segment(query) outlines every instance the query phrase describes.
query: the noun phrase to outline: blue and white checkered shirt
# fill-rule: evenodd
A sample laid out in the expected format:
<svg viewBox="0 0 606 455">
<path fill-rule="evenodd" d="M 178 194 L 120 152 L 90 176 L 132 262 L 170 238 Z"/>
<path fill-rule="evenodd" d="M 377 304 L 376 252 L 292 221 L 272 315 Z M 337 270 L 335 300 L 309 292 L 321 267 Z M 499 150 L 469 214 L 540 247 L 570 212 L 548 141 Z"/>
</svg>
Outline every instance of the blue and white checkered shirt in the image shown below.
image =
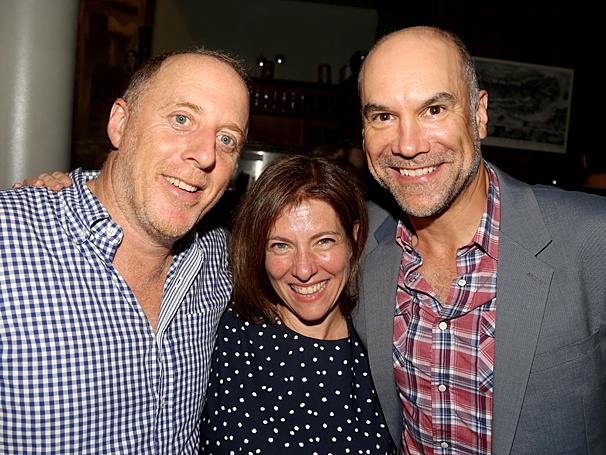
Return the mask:
<svg viewBox="0 0 606 455">
<path fill-rule="evenodd" d="M 112 265 L 112 259 L 124 233 L 86 186 L 85 181 L 97 175 L 76 170 L 71 174 L 75 185 L 57 193 L 44 188 L 25 187 L 0 192 L 0 454 L 197 454 L 199 434 L 199 417 L 204 401 L 216 327 L 231 294 L 231 275 L 228 267 L 226 234 L 221 228 L 193 234 L 176 244 L 176 254 L 167 276 L 157 330 L 153 330 L 130 288 Z"/>
</svg>

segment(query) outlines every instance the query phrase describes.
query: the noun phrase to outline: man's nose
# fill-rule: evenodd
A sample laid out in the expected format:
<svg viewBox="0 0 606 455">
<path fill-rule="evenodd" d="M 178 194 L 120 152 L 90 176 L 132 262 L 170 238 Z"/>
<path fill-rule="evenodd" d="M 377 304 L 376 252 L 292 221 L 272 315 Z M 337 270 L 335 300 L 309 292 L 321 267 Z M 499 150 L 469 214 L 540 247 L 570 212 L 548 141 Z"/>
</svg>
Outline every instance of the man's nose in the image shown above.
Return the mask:
<svg viewBox="0 0 606 455">
<path fill-rule="evenodd" d="M 194 161 L 199 169 L 208 169 L 213 168 L 216 162 L 217 152 L 216 135 L 214 131 L 205 130 L 201 130 L 191 137 L 190 141 L 187 145 L 184 155 L 186 159 Z"/>
<path fill-rule="evenodd" d="M 429 142 L 426 138 L 425 132 L 422 126 L 414 119 L 409 119 L 401 118 L 397 130 L 397 136 L 394 141 L 393 150 L 402 155 L 408 157 L 412 157 L 420 153 L 429 151 Z"/>
</svg>

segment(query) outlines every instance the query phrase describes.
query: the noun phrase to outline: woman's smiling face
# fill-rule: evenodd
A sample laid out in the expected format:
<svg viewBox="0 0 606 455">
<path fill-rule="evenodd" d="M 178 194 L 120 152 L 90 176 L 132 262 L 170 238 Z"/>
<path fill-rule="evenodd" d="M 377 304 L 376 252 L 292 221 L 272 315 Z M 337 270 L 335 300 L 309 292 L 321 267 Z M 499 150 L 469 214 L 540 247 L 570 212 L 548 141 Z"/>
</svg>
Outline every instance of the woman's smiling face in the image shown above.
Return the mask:
<svg viewBox="0 0 606 455">
<path fill-rule="evenodd" d="M 315 334 L 320 327 L 329 326 L 335 321 L 342 321 L 343 317 L 337 307 L 338 299 L 348 281 L 350 269 L 351 250 L 346 233 L 335 211 L 328 203 L 315 199 L 307 199 L 297 205 L 285 208 L 278 217 L 273 227 L 270 231 L 265 250 L 265 267 L 273 288 L 283 301 L 278 310 L 283 322 L 292 329 L 304 335 L 309 335 L 311 329 Z"/>
</svg>

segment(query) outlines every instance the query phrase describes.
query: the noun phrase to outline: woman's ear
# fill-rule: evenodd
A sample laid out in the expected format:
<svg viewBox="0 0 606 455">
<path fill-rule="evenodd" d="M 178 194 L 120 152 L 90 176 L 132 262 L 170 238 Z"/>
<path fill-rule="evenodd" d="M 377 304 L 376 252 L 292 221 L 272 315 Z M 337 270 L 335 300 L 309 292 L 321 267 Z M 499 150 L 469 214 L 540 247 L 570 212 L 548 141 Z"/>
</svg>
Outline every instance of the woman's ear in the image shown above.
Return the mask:
<svg viewBox="0 0 606 455">
<path fill-rule="evenodd" d="M 107 133 L 112 145 L 116 149 L 118 149 L 120 144 L 127 118 L 127 108 L 126 110 L 127 103 L 124 99 L 118 98 L 114 103 L 111 109 L 107 129 Z"/>
<path fill-rule="evenodd" d="M 353 237 L 357 242 L 358 236 L 359 226 L 359 222 L 356 221 L 354 224 L 353 229 Z"/>
</svg>

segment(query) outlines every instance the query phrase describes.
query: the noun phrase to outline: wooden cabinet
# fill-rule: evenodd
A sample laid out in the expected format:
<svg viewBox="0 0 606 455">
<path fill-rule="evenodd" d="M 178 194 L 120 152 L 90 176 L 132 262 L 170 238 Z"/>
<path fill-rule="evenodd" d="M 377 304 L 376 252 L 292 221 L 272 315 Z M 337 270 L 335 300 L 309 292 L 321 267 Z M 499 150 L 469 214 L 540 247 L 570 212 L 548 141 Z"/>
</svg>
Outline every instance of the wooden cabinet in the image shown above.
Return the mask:
<svg viewBox="0 0 606 455">
<path fill-rule="evenodd" d="M 334 85 L 266 79 L 253 79 L 253 87 L 251 95 L 251 112 L 248 144 L 254 148 L 284 151 L 302 152 L 311 150 L 315 146 L 339 140 L 341 109 L 341 100 L 339 86 Z"/>
</svg>

